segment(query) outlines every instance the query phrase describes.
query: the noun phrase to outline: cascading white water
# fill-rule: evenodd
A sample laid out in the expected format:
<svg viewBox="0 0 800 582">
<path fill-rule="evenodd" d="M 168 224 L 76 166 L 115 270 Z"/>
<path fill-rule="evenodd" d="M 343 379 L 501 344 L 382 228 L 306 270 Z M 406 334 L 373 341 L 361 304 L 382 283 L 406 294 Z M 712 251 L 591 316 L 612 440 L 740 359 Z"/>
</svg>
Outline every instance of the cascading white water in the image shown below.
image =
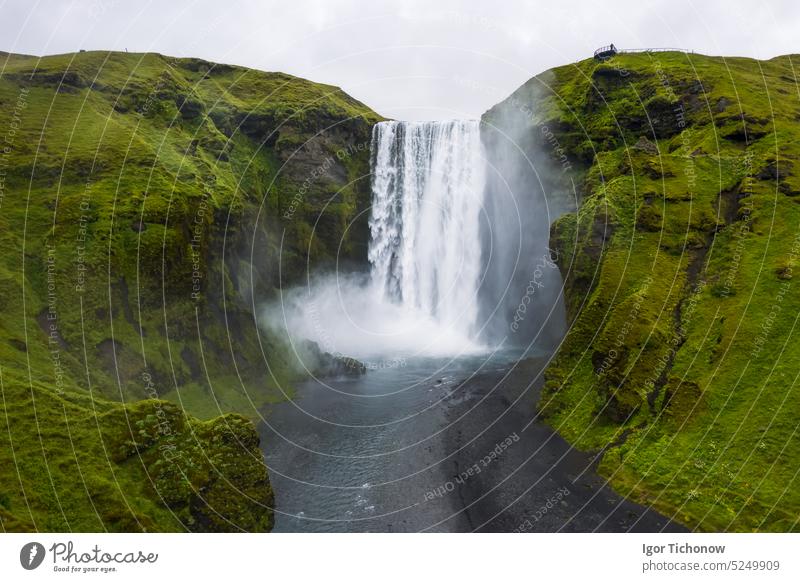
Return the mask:
<svg viewBox="0 0 800 582">
<path fill-rule="evenodd" d="M 358 274 L 340 274 L 315 278 L 308 286 L 283 293 L 281 302 L 264 310 L 265 325 L 280 325 L 296 340 L 313 340 L 323 352 L 354 357 L 375 367 L 395 363 L 397 358 L 455 356 L 478 353 L 485 348 L 480 338 L 478 290 L 482 274 L 480 221 L 483 208 L 485 165 L 478 121 L 449 121 L 445 122 L 383 122 L 374 126 L 372 146 L 372 206 L 369 223 L 371 238 L 369 248 L 370 274 L 366 281 Z"/>
<path fill-rule="evenodd" d="M 372 144 L 373 204 L 370 221 L 371 239 L 369 251 L 372 283 L 381 298 L 420 312 L 459 336 L 471 341 L 476 338 L 479 312 L 477 295 L 481 276 L 481 249 L 480 220 L 485 184 L 485 166 L 478 120 L 435 122 L 381 122 L 374 127 Z"/>
</svg>

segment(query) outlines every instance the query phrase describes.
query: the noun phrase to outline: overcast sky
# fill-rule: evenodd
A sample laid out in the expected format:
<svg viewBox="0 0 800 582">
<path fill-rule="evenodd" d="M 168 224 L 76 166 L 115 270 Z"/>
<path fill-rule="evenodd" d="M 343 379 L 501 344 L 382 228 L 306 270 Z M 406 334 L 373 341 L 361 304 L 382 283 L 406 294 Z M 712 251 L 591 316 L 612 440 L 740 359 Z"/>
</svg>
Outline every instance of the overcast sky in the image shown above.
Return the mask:
<svg viewBox="0 0 800 582">
<path fill-rule="evenodd" d="M 765 58 L 800 51 L 800 3 L 795 0 L 762 1 L 706 0 L 543 1 L 503 0 L 464 1 L 446 0 L 409 1 L 357 0 L 163 0 L 141 1 L 109 0 L 0 0 L 0 50 L 40 55 L 91 49 L 150 51 L 179 56 L 192 56 L 273 71 L 282 71 L 339 86 L 385 116 L 401 119 L 435 119 L 477 116 L 532 76 L 550 67 L 586 58 L 599 46 L 613 42 L 619 47 L 680 47 L 708 54 Z"/>
</svg>

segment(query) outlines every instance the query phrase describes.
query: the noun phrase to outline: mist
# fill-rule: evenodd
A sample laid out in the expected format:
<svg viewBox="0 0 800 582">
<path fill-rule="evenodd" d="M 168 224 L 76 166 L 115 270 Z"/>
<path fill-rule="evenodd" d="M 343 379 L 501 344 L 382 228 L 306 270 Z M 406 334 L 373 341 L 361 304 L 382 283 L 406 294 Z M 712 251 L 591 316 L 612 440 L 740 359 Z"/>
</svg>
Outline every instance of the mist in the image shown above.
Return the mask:
<svg viewBox="0 0 800 582">
<path fill-rule="evenodd" d="M 288 338 L 299 359 L 306 362 L 305 342 L 314 342 L 320 350 L 337 358 L 355 358 L 362 362 L 368 369 L 386 367 L 404 359 L 423 357 L 453 357 L 483 353 L 488 347 L 466 337 L 453 321 L 446 323 L 421 309 L 387 299 L 369 276 L 355 274 L 317 276 L 308 286 L 291 289 L 282 293 L 279 299 L 264 306 L 261 315 L 262 324 L 279 336 Z"/>
<path fill-rule="evenodd" d="M 545 125 L 540 124 L 535 111 L 530 108 L 547 90 L 547 77 L 543 75 L 531 80 L 522 90 L 527 94 L 524 101 L 512 96 L 485 114 L 481 134 L 488 161 L 485 201 L 485 218 L 481 231 L 484 283 L 480 290 L 482 317 L 486 327 L 485 339 L 490 343 L 504 342 L 513 346 L 527 346 L 532 344 L 545 349 L 555 349 L 566 330 L 561 274 L 555 264 L 557 252 L 549 248 L 550 225 L 561 215 L 575 208 L 574 193 L 568 173 L 571 168 L 569 161 L 560 157 L 559 146 L 547 138 L 552 135 Z"/>
</svg>

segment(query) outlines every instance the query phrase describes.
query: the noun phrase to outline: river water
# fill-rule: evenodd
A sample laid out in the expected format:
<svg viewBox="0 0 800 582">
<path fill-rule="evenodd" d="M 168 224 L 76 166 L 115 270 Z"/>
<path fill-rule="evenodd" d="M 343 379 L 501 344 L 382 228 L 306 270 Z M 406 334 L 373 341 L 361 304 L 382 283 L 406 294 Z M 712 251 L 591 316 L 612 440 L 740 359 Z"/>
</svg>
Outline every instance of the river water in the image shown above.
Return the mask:
<svg viewBox="0 0 800 582">
<path fill-rule="evenodd" d="M 656 513 L 619 497 L 593 471 L 591 455 L 575 451 L 551 429 L 536 419 L 535 408 L 546 358 L 544 353 L 518 362 L 519 353 L 497 353 L 488 358 L 416 359 L 395 367 L 370 371 L 361 377 L 309 381 L 300 386 L 298 399 L 269 407 L 260 428 L 264 452 L 276 497 L 276 528 L 280 532 L 370 532 L 569 531 L 682 531 L 681 527 Z"/>
</svg>

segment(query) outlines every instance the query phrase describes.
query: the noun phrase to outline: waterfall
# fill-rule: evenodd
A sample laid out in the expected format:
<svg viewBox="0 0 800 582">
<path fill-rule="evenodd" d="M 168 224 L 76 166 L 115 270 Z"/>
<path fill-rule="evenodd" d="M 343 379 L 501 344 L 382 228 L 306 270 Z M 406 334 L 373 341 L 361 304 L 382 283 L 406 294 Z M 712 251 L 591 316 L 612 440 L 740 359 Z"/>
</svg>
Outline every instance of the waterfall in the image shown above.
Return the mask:
<svg viewBox="0 0 800 582">
<path fill-rule="evenodd" d="M 481 282 L 481 219 L 485 182 L 485 162 L 481 142 L 479 120 L 455 120 L 434 122 L 384 122 L 374 125 L 372 141 L 373 206 L 369 224 L 371 235 L 369 254 L 373 287 L 382 299 L 422 313 L 450 331 L 472 341 L 479 332 L 478 290 Z"/>
<path fill-rule="evenodd" d="M 551 213 L 536 169 L 514 144 L 496 137 L 475 121 L 384 122 L 374 125 L 371 148 L 372 202 L 369 219 L 369 272 L 339 272 L 314 276 L 306 286 L 283 292 L 280 303 L 265 311 L 265 321 L 280 321 L 296 340 L 311 340 L 324 352 L 358 359 L 372 367 L 394 365 L 398 358 L 451 357 L 484 352 L 502 346 L 553 345 L 563 334 L 563 304 L 560 297 L 560 277 L 547 248 Z"/>
</svg>

